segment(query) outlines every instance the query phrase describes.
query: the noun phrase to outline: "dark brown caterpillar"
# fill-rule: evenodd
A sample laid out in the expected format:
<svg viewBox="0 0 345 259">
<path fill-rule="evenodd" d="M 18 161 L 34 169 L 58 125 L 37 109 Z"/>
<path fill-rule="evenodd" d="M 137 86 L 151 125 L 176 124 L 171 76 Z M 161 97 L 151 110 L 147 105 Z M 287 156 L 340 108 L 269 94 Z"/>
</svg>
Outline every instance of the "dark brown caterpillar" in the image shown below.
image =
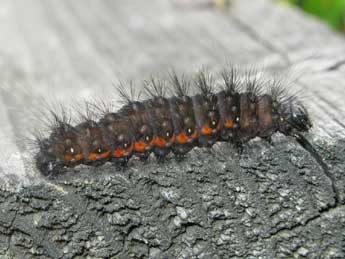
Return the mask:
<svg viewBox="0 0 345 259">
<path fill-rule="evenodd" d="M 180 78 L 174 73 L 170 76 L 169 84 L 174 90 L 174 95 L 166 98 L 163 93 L 165 82 L 153 79 L 145 83 L 150 98 L 143 101 L 133 101 L 121 87 L 120 92 L 126 101 L 125 105 L 116 112 L 107 112 L 97 121 L 89 119 L 75 126 L 55 115 L 55 122 L 48 138 L 37 138 L 39 151 L 36 157 L 37 168 L 45 175 L 62 172 L 66 168 L 80 164 L 99 165 L 109 160 L 118 163 L 125 164 L 134 155 L 144 160 L 153 152 L 158 159 L 162 159 L 171 152 L 178 156 L 182 156 L 196 146 L 203 147 L 211 147 L 216 141 L 228 141 L 239 147 L 244 143 L 255 137 L 268 138 L 275 132 L 280 132 L 288 136 L 295 136 L 307 131 L 311 128 L 311 122 L 307 111 L 295 96 L 287 96 L 282 85 L 276 82 L 259 82 L 255 77 L 247 76 L 244 82 L 240 82 L 237 71 L 233 68 L 222 73 L 222 80 L 220 92 L 214 93 L 215 83 L 207 72 L 199 72 L 193 81 Z M 199 90 L 199 94 L 188 96 L 188 90 L 193 83 Z M 266 93 L 262 92 L 263 87 L 269 89 Z"/>
</svg>

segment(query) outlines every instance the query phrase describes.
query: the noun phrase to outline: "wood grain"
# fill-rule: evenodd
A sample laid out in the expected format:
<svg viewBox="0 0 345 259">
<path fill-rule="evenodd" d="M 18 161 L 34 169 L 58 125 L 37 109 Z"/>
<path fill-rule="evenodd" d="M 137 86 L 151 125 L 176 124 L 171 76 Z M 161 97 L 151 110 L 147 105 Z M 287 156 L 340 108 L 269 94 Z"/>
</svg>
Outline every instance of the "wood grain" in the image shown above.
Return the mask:
<svg viewBox="0 0 345 259">
<path fill-rule="evenodd" d="M 154 1 L 149 5 L 140 1 L 86 1 L 82 0 L 70 1 L 42 1 L 36 0 L 29 2 L 4 0 L 0 4 L 0 58 L 0 77 L 3 90 L 0 105 L 2 109 L 1 132 L 8 139 L 0 144 L 3 150 L 11 150 L 9 160 L 2 156 L 2 161 L 11 161 L 8 167 L 23 168 L 30 164 L 29 151 L 17 144 L 21 142 L 19 136 L 23 130 L 33 128 L 30 111 L 43 109 L 34 99 L 45 98 L 70 104 L 96 96 L 116 99 L 112 85 L 120 80 L 137 80 L 140 88 L 140 80 L 147 78 L 152 74 L 157 75 L 164 73 L 173 67 L 180 72 L 193 73 L 203 65 L 214 71 L 219 71 L 228 61 L 239 67 L 255 67 L 291 80 L 293 89 L 302 90 L 303 100 L 310 110 L 314 122 L 313 137 L 320 138 L 336 139 L 344 136 L 345 105 L 343 101 L 345 85 L 344 75 L 345 39 L 318 21 L 286 6 L 273 5 L 270 1 L 233 1 L 229 9 L 219 9 L 208 6 L 199 8 L 186 8 L 171 1 Z M 22 173 L 35 177 L 31 168 Z M 7 169 L 5 174 L 17 174 L 16 169 L 11 172 Z"/>
<path fill-rule="evenodd" d="M 143 1 L 139 0 L 96 1 L 88 0 L 34 0 L 30 1 L 2 0 L 0 4 L 0 249 L 0 257 L 7 258 L 200 258 L 204 259 L 241 258 L 344 258 L 345 168 L 344 161 L 345 95 L 345 39 L 315 19 L 287 6 L 275 4 L 267 0 L 233 0 L 229 8 L 220 9 L 208 4 L 185 6 L 166 0 Z M 275 136 L 273 146 L 263 141 L 254 141 L 245 146 L 240 156 L 231 145 L 217 145 L 211 150 L 197 149 L 188 154 L 188 159 L 178 162 L 172 159 L 160 165 L 153 160 L 146 164 L 134 160 L 128 169 L 119 169 L 111 165 L 95 168 L 82 167 L 54 179 L 43 178 L 35 169 L 32 146 L 22 137 L 34 126 L 33 113 L 45 110 L 41 98 L 71 105 L 96 96 L 115 101 L 113 86 L 118 80 L 134 80 L 138 82 L 152 75 L 162 74 L 173 67 L 178 71 L 191 74 L 204 65 L 214 72 L 221 70 L 228 61 L 241 68 L 256 67 L 257 71 L 288 78 L 287 85 L 293 91 L 301 90 L 314 122 L 314 129 L 307 137 L 320 154 L 324 166 L 293 139 Z"/>
</svg>

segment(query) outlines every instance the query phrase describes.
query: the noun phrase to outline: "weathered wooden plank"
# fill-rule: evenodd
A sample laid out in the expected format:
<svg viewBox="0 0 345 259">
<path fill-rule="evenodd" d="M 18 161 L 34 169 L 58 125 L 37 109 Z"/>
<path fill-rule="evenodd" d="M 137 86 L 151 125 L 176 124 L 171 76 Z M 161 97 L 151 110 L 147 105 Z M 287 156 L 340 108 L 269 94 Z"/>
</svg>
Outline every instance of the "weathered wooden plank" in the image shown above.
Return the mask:
<svg viewBox="0 0 345 259">
<path fill-rule="evenodd" d="M 7 258 L 198 258 L 344 258 L 345 209 L 344 142 L 338 139 L 344 137 L 344 70 L 345 50 L 344 37 L 331 31 L 327 27 L 295 10 L 264 0 L 233 0 L 229 10 L 219 10 L 203 4 L 199 9 L 173 5 L 175 1 L 105 0 L 44 1 L 2 0 L 0 4 L 0 77 L 2 87 L 0 98 L 0 186 L 9 189 L 0 191 L 0 256 Z M 163 164 L 132 161 L 128 170 L 119 170 L 110 164 L 97 168 L 81 167 L 53 180 L 46 180 L 35 171 L 30 146 L 21 141 L 21 134 L 32 126 L 32 110 L 42 110 L 40 96 L 69 103 L 97 95 L 108 99 L 113 83 L 120 79 L 140 80 L 174 67 L 180 72 L 192 73 L 203 64 L 213 71 L 219 71 L 228 60 L 240 67 L 265 67 L 268 73 L 292 74 L 292 88 L 304 90 L 305 101 L 311 112 L 315 126 L 308 138 L 316 148 L 329 168 L 318 161 L 292 139 L 276 136 L 272 145 L 261 141 L 254 141 L 245 146 L 242 154 L 237 154 L 231 145 L 221 144 L 208 151 L 197 149 L 189 153 L 186 160 L 178 162 L 172 159 Z"/>
</svg>

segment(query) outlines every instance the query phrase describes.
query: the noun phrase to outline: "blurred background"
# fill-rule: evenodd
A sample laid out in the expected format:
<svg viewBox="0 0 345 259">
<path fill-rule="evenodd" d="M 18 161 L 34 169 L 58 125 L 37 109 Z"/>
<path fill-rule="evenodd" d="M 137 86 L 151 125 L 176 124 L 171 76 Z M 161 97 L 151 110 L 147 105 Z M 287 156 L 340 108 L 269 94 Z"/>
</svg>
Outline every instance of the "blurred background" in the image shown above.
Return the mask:
<svg viewBox="0 0 345 259">
<path fill-rule="evenodd" d="M 335 29 L 341 31 L 345 34 L 345 0 L 279 0 L 282 2 L 293 5 L 297 6 L 303 10 L 307 13 L 314 15 L 318 17 Z"/>
</svg>

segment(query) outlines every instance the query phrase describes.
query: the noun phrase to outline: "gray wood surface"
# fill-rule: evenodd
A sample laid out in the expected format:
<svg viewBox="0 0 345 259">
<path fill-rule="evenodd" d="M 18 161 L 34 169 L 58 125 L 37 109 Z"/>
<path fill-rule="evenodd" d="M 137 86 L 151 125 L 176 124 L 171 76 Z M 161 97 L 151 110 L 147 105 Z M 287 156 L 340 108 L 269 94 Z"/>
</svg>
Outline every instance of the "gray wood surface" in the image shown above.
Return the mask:
<svg viewBox="0 0 345 259">
<path fill-rule="evenodd" d="M 345 39 L 312 18 L 304 16 L 296 10 L 274 5 L 268 1 L 233 1 L 229 9 L 219 9 L 197 4 L 185 7 L 176 3 L 186 1 L 154 1 L 149 4 L 142 1 L 40 1 L 36 0 L 32 2 L 3 0 L 0 4 L 0 56 L 1 96 L 1 149 L 10 151 L 0 155 L 0 159 L 5 176 L 2 181 L 10 187 L 19 182 L 26 184 L 40 180 L 31 164 L 30 146 L 20 145 L 23 141 L 19 136 L 40 127 L 33 118 L 35 111 L 44 109 L 38 100 L 45 98 L 54 108 L 54 103 L 74 104 L 96 96 L 116 103 L 116 96 L 112 86 L 120 80 L 137 80 L 140 88 L 140 81 L 152 75 L 159 75 L 174 67 L 177 71 L 189 74 L 204 66 L 213 71 L 219 71 L 228 61 L 239 67 L 254 67 L 259 71 L 263 69 L 290 80 L 295 91 L 302 90 L 302 96 L 311 113 L 314 124 L 313 133 L 316 138 L 326 138 L 331 141 L 344 135 L 345 106 L 343 100 L 345 86 L 344 79 Z"/>
<path fill-rule="evenodd" d="M 178 1 L 92 0 L 56 1 L 34 0 L 30 1 L 2 0 L 0 6 L 0 158 L 0 257 L 9 258 L 256 258 L 345 258 L 345 207 L 344 144 L 345 126 L 345 37 L 331 30 L 314 18 L 306 16 L 297 10 L 265 0 L 233 0 L 230 7 L 222 9 L 211 5 L 176 5 Z M 258 72 L 285 77 L 294 91 L 302 90 L 303 99 L 311 113 L 315 125 L 308 137 L 328 166 L 327 171 L 292 139 L 276 137 L 273 147 L 260 141 L 249 144 L 240 157 L 231 146 L 221 145 L 210 151 L 196 149 L 181 164 L 171 160 L 162 165 L 152 161 L 144 165 L 135 161 L 128 170 L 122 171 L 109 166 L 102 168 L 82 168 L 76 173 L 51 181 L 42 177 L 35 168 L 32 158 L 32 146 L 21 136 L 37 126 L 32 114 L 43 109 L 41 99 L 73 105 L 84 99 L 97 97 L 116 102 L 112 85 L 119 80 L 142 80 L 152 75 L 159 75 L 174 67 L 177 71 L 191 74 L 203 65 L 217 73 L 228 61 L 240 68 L 255 67 Z"/>
</svg>

